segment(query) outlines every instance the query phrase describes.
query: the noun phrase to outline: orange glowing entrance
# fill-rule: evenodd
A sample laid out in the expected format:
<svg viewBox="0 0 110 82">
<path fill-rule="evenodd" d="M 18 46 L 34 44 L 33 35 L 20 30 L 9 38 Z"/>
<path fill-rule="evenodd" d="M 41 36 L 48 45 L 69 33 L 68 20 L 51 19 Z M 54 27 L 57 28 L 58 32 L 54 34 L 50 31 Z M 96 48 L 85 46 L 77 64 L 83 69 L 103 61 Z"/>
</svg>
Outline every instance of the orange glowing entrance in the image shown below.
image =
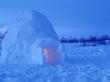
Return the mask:
<svg viewBox="0 0 110 82">
<path fill-rule="evenodd" d="M 58 47 L 57 49 L 58 46 L 51 46 L 53 47 L 46 48 L 44 49 L 44 53 L 46 60 L 47 63 L 50 64 L 58 64 L 60 61 L 60 55 L 58 51 Z"/>
</svg>

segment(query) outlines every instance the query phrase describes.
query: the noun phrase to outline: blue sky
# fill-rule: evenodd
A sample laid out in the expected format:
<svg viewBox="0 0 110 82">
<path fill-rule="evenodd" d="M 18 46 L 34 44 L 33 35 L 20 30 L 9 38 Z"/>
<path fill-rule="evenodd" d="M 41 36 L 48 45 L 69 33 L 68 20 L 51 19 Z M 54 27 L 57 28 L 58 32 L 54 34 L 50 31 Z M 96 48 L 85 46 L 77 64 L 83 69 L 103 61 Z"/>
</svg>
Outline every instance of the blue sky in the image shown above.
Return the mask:
<svg viewBox="0 0 110 82">
<path fill-rule="evenodd" d="M 72 34 L 74 36 L 86 36 L 91 34 L 98 35 L 106 34 L 110 34 L 110 0 L 0 0 L 0 22 L 6 21 L 10 21 L 13 16 L 18 10 L 25 9 L 33 9 L 43 13 L 47 16 L 52 23 L 54 27 L 58 34 Z M 11 12 L 13 11 L 14 13 Z M 4 11 L 6 12 L 3 12 Z"/>
</svg>

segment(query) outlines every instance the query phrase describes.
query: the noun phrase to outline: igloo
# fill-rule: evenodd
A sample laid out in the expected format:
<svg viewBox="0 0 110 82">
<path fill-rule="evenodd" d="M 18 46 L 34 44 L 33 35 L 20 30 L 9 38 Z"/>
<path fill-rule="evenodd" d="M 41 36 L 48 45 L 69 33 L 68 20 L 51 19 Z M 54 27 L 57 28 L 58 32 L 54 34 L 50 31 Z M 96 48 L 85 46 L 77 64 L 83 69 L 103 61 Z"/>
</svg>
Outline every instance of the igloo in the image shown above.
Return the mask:
<svg viewBox="0 0 110 82">
<path fill-rule="evenodd" d="M 1 45 L 2 48 L 1 53 L 0 59 L 0 63 L 18 64 L 52 64 L 60 64 L 64 62 L 64 55 L 62 45 L 61 45 L 58 37 L 51 23 L 50 22 L 47 18 L 47 17 L 40 13 L 32 10 L 24 10 L 19 13 L 15 19 L 15 21 L 9 26 L 6 34 Z"/>
</svg>

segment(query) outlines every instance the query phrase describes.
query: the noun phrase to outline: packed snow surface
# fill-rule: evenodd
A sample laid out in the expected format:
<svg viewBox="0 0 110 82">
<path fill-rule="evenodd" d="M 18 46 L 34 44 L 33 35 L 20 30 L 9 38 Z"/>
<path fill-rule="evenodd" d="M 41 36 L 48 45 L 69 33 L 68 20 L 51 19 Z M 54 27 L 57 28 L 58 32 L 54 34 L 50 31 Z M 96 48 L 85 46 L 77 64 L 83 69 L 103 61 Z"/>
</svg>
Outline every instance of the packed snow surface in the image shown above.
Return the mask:
<svg viewBox="0 0 110 82">
<path fill-rule="evenodd" d="M 65 49 L 67 53 L 67 62 L 65 64 L 61 65 L 19 65 L 12 65 L 8 64 L 4 65 L 0 65 L 0 81 L 3 82 L 110 82 L 110 63 L 109 65 L 110 60 L 108 60 L 110 57 L 109 58 L 110 52 L 110 45 L 98 46 L 93 47 L 95 46 L 77 47 L 73 46 L 75 45 L 69 44 L 64 44 Z"/>
</svg>

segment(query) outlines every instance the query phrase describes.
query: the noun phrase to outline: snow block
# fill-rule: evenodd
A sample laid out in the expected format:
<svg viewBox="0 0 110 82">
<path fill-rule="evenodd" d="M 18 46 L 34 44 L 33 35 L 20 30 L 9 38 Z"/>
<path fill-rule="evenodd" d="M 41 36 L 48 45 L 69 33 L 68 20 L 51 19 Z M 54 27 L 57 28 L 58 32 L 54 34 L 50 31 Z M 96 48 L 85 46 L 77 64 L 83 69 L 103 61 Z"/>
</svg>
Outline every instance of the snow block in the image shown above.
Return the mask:
<svg viewBox="0 0 110 82">
<path fill-rule="evenodd" d="M 62 45 L 61 45 L 57 35 L 54 29 L 53 28 L 52 24 L 50 22 L 47 18 L 47 17 L 40 13 L 35 11 L 29 11 L 25 10 L 21 12 L 20 12 L 16 18 L 14 23 L 10 26 L 9 25 L 8 31 L 4 38 L 1 46 L 2 46 L 1 54 L 0 59 L 0 63 L 18 64 L 46 64 L 44 63 L 51 64 L 60 64 L 64 62 L 64 57 L 62 49 Z"/>
</svg>

